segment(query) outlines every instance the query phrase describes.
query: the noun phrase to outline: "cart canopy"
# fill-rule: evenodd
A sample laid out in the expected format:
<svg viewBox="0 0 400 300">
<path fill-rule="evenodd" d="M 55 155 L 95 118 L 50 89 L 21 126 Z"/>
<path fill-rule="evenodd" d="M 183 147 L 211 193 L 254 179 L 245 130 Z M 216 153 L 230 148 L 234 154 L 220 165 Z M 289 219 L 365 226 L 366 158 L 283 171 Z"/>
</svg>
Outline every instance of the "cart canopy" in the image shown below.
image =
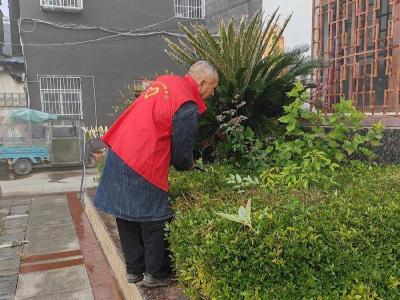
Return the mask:
<svg viewBox="0 0 400 300">
<path fill-rule="evenodd" d="M 58 114 L 51 114 L 44 112 L 26 108 L 22 109 L 13 109 L 3 113 L 3 117 L 2 124 L 15 124 L 22 123 L 39 124 L 58 119 Z"/>
</svg>

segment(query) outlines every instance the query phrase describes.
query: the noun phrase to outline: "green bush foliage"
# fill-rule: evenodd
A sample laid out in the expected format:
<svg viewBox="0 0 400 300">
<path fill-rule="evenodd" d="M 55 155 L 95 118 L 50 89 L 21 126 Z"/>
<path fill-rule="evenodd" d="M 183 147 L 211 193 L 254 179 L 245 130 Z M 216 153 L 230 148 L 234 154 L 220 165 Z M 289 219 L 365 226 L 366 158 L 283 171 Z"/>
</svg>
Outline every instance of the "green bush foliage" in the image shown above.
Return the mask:
<svg viewBox="0 0 400 300">
<path fill-rule="evenodd" d="M 315 190 L 293 190 L 283 195 L 269 193 L 254 187 L 240 194 L 226 186 L 225 179 L 228 174 L 237 172 L 226 166 L 209 167 L 208 173 L 172 174 L 172 196 L 176 212 L 175 220 L 169 227 L 169 237 L 180 284 L 190 299 L 400 299 L 400 184 L 399 167 L 369 167 L 362 164 L 357 164 L 348 169 L 344 169 L 338 179 L 338 190 L 326 192 Z M 221 213 L 237 215 L 239 206 L 247 207 L 248 199 L 252 200 L 251 225 L 254 230 L 238 222 L 233 222 L 217 214 Z"/>
<path fill-rule="evenodd" d="M 330 116 L 318 111 L 314 112 L 304 109 L 304 105 L 309 98 L 309 96 L 301 82 L 297 82 L 293 90 L 287 94 L 295 99 L 291 104 L 284 107 L 285 114 L 278 120 L 286 126 L 286 131 L 283 136 L 275 141 L 267 150 L 270 155 L 269 165 L 263 173 L 261 177 L 269 189 L 300 188 L 298 187 L 308 188 L 312 186 L 329 186 L 337 184 L 335 175 L 340 167 L 347 164 L 356 155 L 362 155 L 368 159 L 373 157 L 372 148 L 378 146 L 382 137 L 382 125 L 379 123 L 367 130 L 362 129 L 362 122 L 365 117 L 363 113 L 356 111 L 350 100 L 341 99 L 339 103 L 333 106 L 334 111 Z"/>
</svg>

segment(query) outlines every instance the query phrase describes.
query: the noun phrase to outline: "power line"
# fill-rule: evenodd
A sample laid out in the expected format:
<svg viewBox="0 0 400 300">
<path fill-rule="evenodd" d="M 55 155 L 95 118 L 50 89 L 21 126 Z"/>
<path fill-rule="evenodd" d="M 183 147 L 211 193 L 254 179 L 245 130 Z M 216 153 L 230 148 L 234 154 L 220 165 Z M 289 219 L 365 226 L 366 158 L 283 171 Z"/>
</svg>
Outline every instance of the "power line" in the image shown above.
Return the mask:
<svg viewBox="0 0 400 300">
<path fill-rule="evenodd" d="M 245 0 L 245 1 L 238 3 L 234 5 L 229 6 L 220 10 L 206 16 L 204 19 L 208 19 L 217 15 L 219 15 L 226 12 L 231 10 L 237 7 L 252 1 L 254 0 Z M 187 21 L 174 26 L 165 28 L 165 30 L 169 30 L 178 29 L 182 25 L 192 24 L 194 22 L 189 20 Z M 122 40 L 124 39 L 114 39 L 113 42 Z M 106 42 L 108 41 L 103 41 Z"/>
<path fill-rule="evenodd" d="M 194 22 L 193 20 L 189 20 L 180 24 L 165 28 L 160 31 L 145 31 L 138 33 L 134 33 L 132 32 L 143 30 L 169 21 L 175 18 L 179 18 L 174 16 L 168 19 L 160 21 L 156 23 L 140 28 L 132 29 L 127 32 L 123 32 L 113 35 L 99 38 L 95 39 L 73 42 L 37 44 L 23 44 L 23 46 L 58 46 L 75 45 L 96 42 L 100 41 L 105 42 L 112 42 L 123 40 L 126 40 L 126 37 L 141 37 L 145 36 L 165 34 L 177 37 L 183 37 L 184 34 L 173 32 L 167 30 L 179 29 L 179 26 L 189 24 Z M 62 28 L 74 29 L 98 29 L 103 30 L 109 32 L 117 32 L 112 29 L 96 26 L 79 25 L 73 24 L 68 24 L 56 23 L 52 24 L 46 21 L 40 20 L 41 21 L 50 25 Z M 232 5 L 206 16 L 204 19 L 208 19 L 217 15 L 224 13 L 237 7 L 247 3 L 254 0 L 245 0 L 245 1 Z M 0 42 L 0 44 L 6 45 L 10 45 L 21 46 L 21 44 L 3 43 Z M 124 39 L 115 39 L 115 38 L 119 36 L 125 37 Z M 114 39 L 108 41 L 105 41 L 105 39 L 109 39 L 114 37 Z M 205 4 L 208 4 L 216 0 L 211 0 Z M 31 19 L 30 20 L 38 22 L 39 20 Z M 77 26 L 77 28 L 72 27 Z M 194 8 L 193 10 L 198 8 Z"/>
<path fill-rule="evenodd" d="M 227 7 L 222 9 L 219 11 L 212 13 L 204 18 L 204 19 L 208 19 L 217 15 L 219 15 L 226 12 L 231 10 L 235 8 L 250 2 L 254 0 L 246 0 L 241 2 Z M 186 21 L 177 25 L 172 25 L 174 26 L 165 28 L 165 30 L 179 29 L 180 26 L 192 23 L 194 23 L 190 21 Z"/>
<path fill-rule="evenodd" d="M 165 23 L 174 19 L 179 18 L 176 16 L 174 16 L 169 18 L 147 26 L 130 30 L 130 31 L 113 35 L 103 37 L 95 39 L 79 41 L 75 42 L 54 43 L 40 44 L 22 44 L 25 46 L 56 46 L 75 45 L 88 43 L 95 42 L 119 36 L 128 36 L 128 35 L 133 33 L 134 32 L 140 31 Z M 200 7 L 195 7 L 185 12 L 188 14 L 193 11 L 199 8 Z M 21 44 L 4 43 L 0 43 L 0 44 L 7 45 L 19 45 Z M 206 1 L 205 5 L 213 2 L 216 0 L 211 0 L 207 2 Z M 160 30 L 155 32 L 151 34 L 160 34 Z M 168 34 L 175 34 L 164 31 L 162 31 L 163 33 Z M 143 35 L 149 35 L 149 33 L 144 33 L 146 34 L 139 34 L 140 36 Z"/>
</svg>

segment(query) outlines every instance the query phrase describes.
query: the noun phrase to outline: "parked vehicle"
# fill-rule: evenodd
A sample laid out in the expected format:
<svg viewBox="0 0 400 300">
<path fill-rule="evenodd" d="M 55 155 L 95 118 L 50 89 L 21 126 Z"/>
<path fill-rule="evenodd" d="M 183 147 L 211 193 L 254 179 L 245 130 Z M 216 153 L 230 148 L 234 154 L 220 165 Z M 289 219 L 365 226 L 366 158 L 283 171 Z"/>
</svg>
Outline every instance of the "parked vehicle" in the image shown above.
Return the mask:
<svg viewBox="0 0 400 300">
<path fill-rule="evenodd" d="M 30 109 L 9 109 L 0 111 L 0 160 L 5 160 L 13 167 L 15 174 L 24 175 L 31 173 L 33 167 L 79 166 L 86 162 L 91 165 L 95 162 L 95 158 L 89 151 L 85 151 L 85 134 L 83 129 L 84 125 L 82 119 L 67 118 Z"/>
</svg>

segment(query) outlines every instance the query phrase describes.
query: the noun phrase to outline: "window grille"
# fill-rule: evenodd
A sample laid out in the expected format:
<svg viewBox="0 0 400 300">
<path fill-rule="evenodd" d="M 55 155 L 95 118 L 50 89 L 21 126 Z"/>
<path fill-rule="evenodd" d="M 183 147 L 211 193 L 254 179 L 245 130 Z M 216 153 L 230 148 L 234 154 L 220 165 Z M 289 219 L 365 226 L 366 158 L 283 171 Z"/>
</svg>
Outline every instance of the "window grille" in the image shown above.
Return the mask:
<svg viewBox="0 0 400 300">
<path fill-rule="evenodd" d="M 205 0 L 175 0 L 175 17 L 183 18 L 196 19 L 204 19 L 205 15 Z"/>
<path fill-rule="evenodd" d="M 67 117 L 81 119 L 83 118 L 82 105 L 82 101 L 81 78 L 76 76 L 41 76 L 39 80 L 40 84 L 40 94 L 42 106 L 42 110 L 45 112 L 56 114 Z"/>
<path fill-rule="evenodd" d="M 5 107 L 27 107 L 27 102 L 26 95 L 23 93 L 1 93 L 0 91 L 0 108 Z"/>
<path fill-rule="evenodd" d="M 76 11 L 74 10 L 81 11 L 83 8 L 82 0 L 40 0 L 40 4 L 43 9 L 67 10 Z"/>
<path fill-rule="evenodd" d="M 133 80 L 133 88 L 136 90 L 145 90 L 151 83 L 151 81 L 147 80 Z"/>
</svg>

